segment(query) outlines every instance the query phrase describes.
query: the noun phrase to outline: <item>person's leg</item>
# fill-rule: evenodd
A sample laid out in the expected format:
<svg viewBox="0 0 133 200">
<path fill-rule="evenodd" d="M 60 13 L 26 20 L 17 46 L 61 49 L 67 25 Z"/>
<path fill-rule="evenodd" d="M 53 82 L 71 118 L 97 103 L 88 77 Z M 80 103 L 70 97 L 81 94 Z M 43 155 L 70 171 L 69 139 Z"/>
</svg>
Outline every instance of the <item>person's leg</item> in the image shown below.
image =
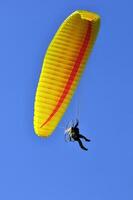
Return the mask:
<svg viewBox="0 0 133 200">
<path fill-rule="evenodd" d="M 86 138 L 86 137 L 80 134 L 79 133 L 79 138 L 81 138 L 85 140 L 86 141 L 90 142 L 91 140 Z"/>
<path fill-rule="evenodd" d="M 77 141 L 82 149 L 87 151 L 88 149 L 84 147 L 80 139 L 75 140 Z"/>
</svg>

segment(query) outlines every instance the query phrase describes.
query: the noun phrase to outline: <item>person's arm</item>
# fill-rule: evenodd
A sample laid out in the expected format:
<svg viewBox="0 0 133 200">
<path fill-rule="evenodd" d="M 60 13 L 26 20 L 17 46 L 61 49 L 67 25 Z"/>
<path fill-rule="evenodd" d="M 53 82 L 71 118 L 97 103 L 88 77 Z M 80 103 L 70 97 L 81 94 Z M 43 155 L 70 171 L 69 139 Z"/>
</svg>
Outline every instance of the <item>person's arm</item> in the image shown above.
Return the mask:
<svg viewBox="0 0 133 200">
<path fill-rule="evenodd" d="M 77 128 L 79 124 L 79 121 L 77 119 L 76 126 L 75 124 L 74 128 Z"/>
</svg>

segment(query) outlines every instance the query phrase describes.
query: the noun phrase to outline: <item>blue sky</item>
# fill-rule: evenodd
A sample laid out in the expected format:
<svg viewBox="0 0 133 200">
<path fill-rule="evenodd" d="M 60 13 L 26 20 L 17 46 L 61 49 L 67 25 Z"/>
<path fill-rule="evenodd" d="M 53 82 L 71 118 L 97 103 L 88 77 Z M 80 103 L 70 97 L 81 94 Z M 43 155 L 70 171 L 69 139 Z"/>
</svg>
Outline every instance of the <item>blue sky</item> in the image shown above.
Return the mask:
<svg viewBox="0 0 133 200">
<path fill-rule="evenodd" d="M 0 89 L 1 93 L 0 104 L 1 113 L 0 118 L 1 123 L 0 138 L 0 199 L 5 200 L 30 200 L 28 199 L 37 200 L 56 200 L 79 200 L 83 199 L 92 200 L 126 200 L 133 200 L 133 194 L 133 103 L 133 42 L 132 38 L 133 32 L 132 22 L 133 16 L 132 8 L 133 4 L 131 0 L 124 1 L 116 0 L 109 1 L 83 0 L 68 1 L 62 0 L 50 1 L 38 0 L 25 0 L 21 1 L 13 0 L 0 0 Z M 93 51 L 79 86 L 71 103 L 60 124 L 53 135 L 47 139 L 43 139 L 36 136 L 33 129 L 33 107 L 36 88 L 44 55 L 48 45 L 62 21 L 72 12 L 78 9 L 83 9 L 98 12 L 101 16 L 101 29 Z M 67 121 L 75 117 L 76 103 L 79 105 L 79 115 L 81 132 L 91 138 L 92 142 L 84 144 L 88 147 L 88 152 L 82 151 L 76 143 L 64 143 L 64 131 L 62 128 Z"/>
</svg>

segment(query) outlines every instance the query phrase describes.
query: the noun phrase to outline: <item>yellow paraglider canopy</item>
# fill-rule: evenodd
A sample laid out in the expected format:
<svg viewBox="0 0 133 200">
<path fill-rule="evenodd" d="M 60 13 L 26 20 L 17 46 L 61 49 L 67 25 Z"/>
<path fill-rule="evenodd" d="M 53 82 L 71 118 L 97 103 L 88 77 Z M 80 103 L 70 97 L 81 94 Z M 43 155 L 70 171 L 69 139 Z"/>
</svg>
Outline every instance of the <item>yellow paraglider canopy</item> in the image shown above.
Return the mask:
<svg viewBox="0 0 133 200">
<path fill-rule="evenodd" d="M 67 108 L 79 81 L 85 66 L 86 61 L 90 54 L 98 32 L 100 24 L 100 18 L 97 14 L 90 12 L 82 10 L 78 10 L 71 14 L 62 24 L 56 33 L 49 46 L 45 55 L 41 73 L 39 80 L 35 98 L 34 111 L 34 129 L 37 135 L 46 137 L 50 135 L 55 129 Z"/>
</svg>

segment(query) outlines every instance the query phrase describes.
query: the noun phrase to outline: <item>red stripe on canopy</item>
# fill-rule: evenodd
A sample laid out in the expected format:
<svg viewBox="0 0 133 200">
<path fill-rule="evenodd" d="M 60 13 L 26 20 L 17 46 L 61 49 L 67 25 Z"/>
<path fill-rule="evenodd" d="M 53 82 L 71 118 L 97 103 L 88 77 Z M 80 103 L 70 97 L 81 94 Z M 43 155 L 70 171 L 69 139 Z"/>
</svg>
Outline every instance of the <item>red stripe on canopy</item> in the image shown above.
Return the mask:
<svg viewBox="0 0 133 200">
<path fill-rule="evenodd" d="M 90 40 L 91 34 L 91 27 L 92 29 L 90 22 L 88 22 L 88 26 L 86 34 L 81 48 L 78 56 L 76 60 L 72 70 L 70 74 L 69 78 L 66 84 L 61 96 L 56 105 L 54 109 L 47 119 L 40 127 L 41 128 L 47 124 L 59 109 L 61 106 L 70 89 L 73 82 L 80 66 L 82 59 L 87 48 Z"/>
</svg>

